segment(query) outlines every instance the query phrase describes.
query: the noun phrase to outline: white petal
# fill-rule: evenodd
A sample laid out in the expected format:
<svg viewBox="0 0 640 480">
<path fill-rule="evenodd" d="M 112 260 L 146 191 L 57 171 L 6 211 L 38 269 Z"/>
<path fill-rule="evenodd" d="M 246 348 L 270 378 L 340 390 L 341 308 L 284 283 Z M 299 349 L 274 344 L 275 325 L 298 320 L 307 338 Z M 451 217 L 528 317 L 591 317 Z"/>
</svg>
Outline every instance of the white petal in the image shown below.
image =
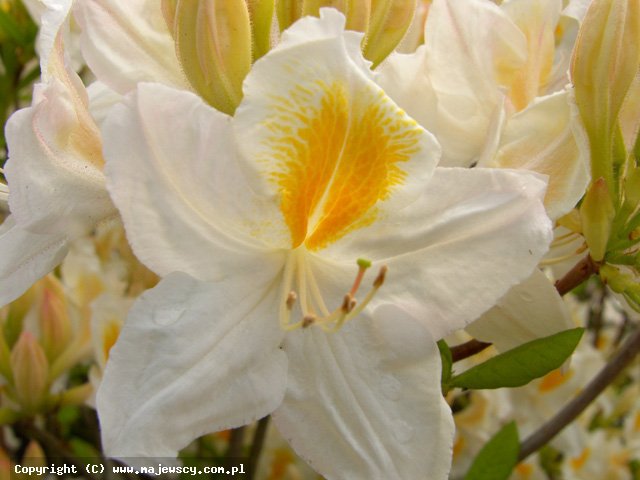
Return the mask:
<svg viewBox="0 0 640 480">
<path fill-rule="evenodd" d="M 582 196 L 589 180 L 588 165 L 588 145 L 581 145 L 582 137 L 574 135 L 575 123 L 579 121 L 572 113 L 566 91 L 538 99 L 525 109 L 509 119 L 503 131 L 497 156 L 486 166 L 497 166 L 505 168 L 526 169 L 548 175 L 549 181 L 545 202 L 549 216 L 554 220 L 573 209 Z"/>
<path fill-rule="evenodd" d="M 65 68 L 61 46 L 59 42 L 49 59 L 51 77 L 47 83 L 38 85 L 34 94 L 34 105 L 14 113 L 6 125 L 6 136 L 10 153 L 6 168 L 6 177 L 10 187 L 9 204 L 16 221 L 22 226 L 38 233 L 52 233 L 63 232 L 70 237 L 81 235 L 94 227 L 96 223 L 115 214 L 115 210 L 106 191 L 104 176 L 101 170 L 103 163 L 100 134 L 88 111 L 86 92 L 80 80 L 75 73 Z"/>
<path fill-rule="evenodd" d="M 82 30 L 81 43 L 83 54 L 93 73 L 103 82 L 119 93 L 124 94 L 131 90 L 141 81 L 155 81 L 182 88 L 188 89 L 188 85 L 177 60 L 173 39 L 167 27 L 160 8 L 161 2 L 157 0 L 80 0 L 75 3 L 74 12 Z"/>
<path fill-rule="evenodd" d="M 175 273 L 165 278 L 157 287 L 141 296 L 132 309 L 118 340 L 112 349 L 97 398 L 105 454 L 116 457 L 174 457 L 180 449 L 199 436 L 214 431 L 243 425 L 270 413 L 281 403 L 286 385 L 287 360 L 279 346 L 282 339 L 282 332 L 274 315 L 277 289 L 268 283 L 255 284 L 251 278 L 236 276 L 233 281 L 216 284 L 200 282 L 185 274 Z"/>
<path fill-rule="evenodd" d="M 109 190 L 122 215 L 129 240 L 137 256 L 158 274 L 164 275 L 173 271 L 183 271 L 203 280 L 209 280 L 240 271 L 255 271 L 260 264 L 259 275 L 273 276 L 273 268 L 279 268 L 280 257 L 267 259 L 265 242 L 270 240 L 277 245 L 279 240 L 269 238 L 270 225 L 279 222 L 276 207 L 251 193 L 238 168 L 229 117 L 204 104 L 200 98 L 189 92 L 179 91 L 157 84 L 143 84 L 122 104 L 114 107 L 104 126 L 106 169 Z"/>
<path fill-rule="evenodd" d="M 467 327 L 467 331 L 477 339 L 483 341 L 493 343 L 499 351 L 505 351 L 527 342 L 563 331 L 574 327 L 568 308 L 548 278 L 540 270 L 536 269 L 528 279 L 512 288 L 493 308 Z"/>
<path fill-rule="evenodd" d="M 68 248 L 68 241 L 65 234 L 36 234 L 23 229 L 16 225 L 13 218 L 9 216 L 0 227 L 0 279 L 0 307 L 14 300 L 24 293 L 32 284 L 55 268 L 66 255 Z"/>
<path fill-rule="evenodd" d="M 49 63 L 50 57 L 55 47 L 56 39 L 63 26 L 69 14 L 73 0 L 42 0 L 45 7 L 40 18 L 40 26 L 37 43 L 43 82 L 50 78 Z"/>
<path fill-rule="evenodd" d="M 431 132 L 437 132 L 437 100 L 428 74 L 429 70 L 426 55 L 426 48 L 424 45 L 419 47 L 415 53 L 409 54 L 392 53 L 376 70 L 376 81 L 393 100 L 398 105 L 421 125 Z"/>
<path fill-rule="evenodd" d="M 295 24 L 281 44 L 255 63 L 244 84 L 244 98 L 234 117 L 233 124 L 247 176 L 255 190 L 272 197 L 280 206 L 291 235 L 291 246 L 296 247 L 304 241 L 309 249 L 316 250 L 370 221 L 380 213 L 412 202 L 420 193 L 439 159 L 439 147 L 432 135 L 422 129 L 394 103 L 374 81 L 360 53 L 354 53 L 354 33 L 343 31 L 344 17 L 335 11 L 324 10 L 322 19 L 307 18 Z"/>
<path fill-rule="evenodd" d="M 97 81 L 87 86 L 87 92 L 89 104 L 89 108 L 91 115 L 98 126 L 102 125 L 112 107 L 123 100 L 121 95 L 111 89 L 103 83 L 99 81 Z"/>
<path fill-rule="evenodd" d="M 440 385 L 441 366 L 438 350 L 427 329 L 401 310 L 386 304 L 375 311 L 372 318 L 360 317 L 350 322 L 335 334 L 328 334 L 318 328 L 299 329 L 286 337 L 285 349 L 289 357 L 289 380 L 284 403 L 274 414 L 275 423 L 294 448 L 311 466 L 328 479 L 360 478 L 373 479 L 446 479 L 450 467 L 453 426 L 451 412 L 442 395 Z"/>
<path fill-rule="evenodd" d="M 443 166 L 468 166 L 484 151 L 485 137 L 493 119 L 498 115 L 497 110 L 502 108 L 503 96 L 500 86 L 507 86 L 511 78 L 523 65 L 526 59 L 526 40 L 522 33 L 499 7 L 491 2 L 478 0 L 462 1 L 435 0 L 430 9 L 425 29 L 425 40 L 429 76 L 437 95 L 439 111 L 437 137 L 443 147 Z"/>
<path fill-rule="evenodd" d="M 326 252 L 342 262 L 361 257 L 387 264 L 389 268 L 386 281 L 375 297 L 395 303 L 404 302 L 416 306 L 415 315 L 428 323 L 435 338 L 440 338 L 478 318 L 513 286 L 529 276 L 547 249 L 552 237 L 551 223 L 546 214 L 541 200 L 546 182 L 529 173 L 497 169 L 438 168 L 420 200 L 340 242 Z"/>
</svg>

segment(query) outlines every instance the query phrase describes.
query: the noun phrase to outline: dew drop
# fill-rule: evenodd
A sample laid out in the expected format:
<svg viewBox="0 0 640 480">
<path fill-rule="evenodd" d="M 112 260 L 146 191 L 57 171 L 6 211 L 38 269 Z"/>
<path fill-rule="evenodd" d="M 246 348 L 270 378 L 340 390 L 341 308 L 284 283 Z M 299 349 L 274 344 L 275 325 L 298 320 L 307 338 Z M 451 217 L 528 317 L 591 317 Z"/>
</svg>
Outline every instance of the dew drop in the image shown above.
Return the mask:
<svg viewBox="0 0 640 480">
<path fill-rule="evenodd" d="M 520 295 L 521 300 L 528 303 L 532 303 L 533 302 L 533 298 L 531 294 L 523 292 Z"/>
<path fill-rule="evenodd" d="M 160 309 L 155 309 L 153 312 L 153 321 L 156 325 L 163 326 L 168 326 L 173 324 L 179 321 L 186 312 L 184 308 L 180 306 L 173 306 L 169 307 L 165 307 Z"/>
<path fill-rule="evenodd" d="M 393 434 L 396 439 L 399 443 L 407 443 L 413 438 L 414 434 L 414 427 L 403 421 L 397 421 L 394 425 L 393 430 Z"/>
<path fill-rule="evenodd" d="M 391 375 L 384 375 L 380 377 L 380 387 L 383 395 L 387 398 L 391 400 L 396 401 L 400 399 L 401 395 L 401 389 L 402 385 L 396 378 Z"/>
</svg>

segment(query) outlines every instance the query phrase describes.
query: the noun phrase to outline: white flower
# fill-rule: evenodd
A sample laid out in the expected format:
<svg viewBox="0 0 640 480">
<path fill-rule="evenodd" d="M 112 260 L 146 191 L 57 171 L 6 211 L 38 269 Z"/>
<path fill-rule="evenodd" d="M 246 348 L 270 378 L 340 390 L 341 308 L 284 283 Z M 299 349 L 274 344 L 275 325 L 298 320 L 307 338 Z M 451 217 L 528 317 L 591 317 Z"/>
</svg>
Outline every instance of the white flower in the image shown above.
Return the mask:
<svg viewBox="0 0 640 480">
<path fill-rule="evenodd" d="M 441 394 L 439 355 L 433 341 L 475 319 L 512 286 L 529 275 L 547 248 L 552 234 L 541 200 L 546 185 L 535 175 L 503 170 L 435 169 L 440 149 L 432 137 L 401 110 L 379 88 L 360 52 L 361 34 L 344 31 L 344 16 L 325 9 L 320 19 L 304 18 L 285 33 L 279 45 L 254 65 L 244 83 L 244 97 L 233 119 L 207 106 L 196 95 L 157 84 L 142 84 L 112 111 L 104 126 L 107 185 L 124 221 L 129 240 L 140 259 L 165 279 L 135 304 L 110 357 L 97 400 L 106 454 L 122 457 L 168 457 L 203 433 L 245 424 L 272 412 L 276 425 L 300 455 L 327 478 L 446 478 L 449 469 L 453 420 Z M 374 275 L 366 275 L 366 262 L 356 258 L 371 259 Z"/>
<path fill-rule="evenodd" d="M 8 184 L 8 199 L 11 215 L 0 228 L 0 306 L 20 296 L 31 284 L 50 271 L 65 257 L 70 241 L 90 231 L 97 223 L 117 214 L 108 196 L 102 171 L 103 162 L 101 138 L 98 128 L 89 111 L 87 92 L 78 76 L 65 63 L 61 29 L 70 7 L 70 1 L 48 1 L 49 10 L 43 15 L 40 39 L 42 82 L 35 86 L 32 106 L 16 111 L 7 122 L 6 129 L 9 157 L 4 171 Z"/>
<path fill-rule="evenodd" d="M 425 45 L 411 55 L 397 55 L 381 66 L 381 83 L 395 101 L 426 128 L 433 131 L 443 148 L 442 164 L 448 166 L 483 166 L 532 170 L 550 176 L 545 202 L 550 218 L 556 219 L 571 210 L 583 195 L 588 181 L 588 141 L 579 120 L 570 91 L 564 86 L 570 82 L 567 75 L 577 20 L 561 14 L 562 0 L 525 0 L 497 5 L 487 0 L 463 0 L 457 1 L 435 0 L 430 8 L 425 28 Z"/>
</svg>

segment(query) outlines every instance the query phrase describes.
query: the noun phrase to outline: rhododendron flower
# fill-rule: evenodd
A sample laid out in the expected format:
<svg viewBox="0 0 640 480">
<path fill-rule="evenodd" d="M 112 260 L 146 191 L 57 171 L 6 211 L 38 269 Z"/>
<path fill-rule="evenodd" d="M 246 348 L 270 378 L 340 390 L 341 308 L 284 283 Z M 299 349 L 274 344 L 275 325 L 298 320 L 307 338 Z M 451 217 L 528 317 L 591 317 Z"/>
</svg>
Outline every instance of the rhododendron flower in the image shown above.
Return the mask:
<svg viewBox="0 0 640 480">
<path fill-rule="evenodd" d="M 512 286 L 530 274 L 551 241 L 551 227 L 542 203 L 546 183 L 534 174 L 502 170 L 436 169 L 440 149 L 432 136 L 392 102 L 378 85 L 360 51 L 361 33 L 345 32 L 343 15 L 324 9 L 320 18 L 303 18 L 284 33 L 279 45 L 255 63 L 245 81 L 242 100 L 233 118 L 211 108 L 194 94 L 157 84 L 142 84 L 113 109 L 104 126 L 107 187 L 121 213 L 134 253 L 163 279 L 157 287 L 144 294 L 133 307 L 109 359 L 97 398 L 106 454 L 121 457 L 157 457 L 173 455 L 200 434 L 245 424 L 272 412 L 277 427 L 302 457 L 327 478 L 446 478 L 449 469 L 452 434 L 452 417 L 441 395 L 439 354 L 433 341 L 475 319 Z"/>
<path fill-rule="evenodd" d="M 43 17 L 39 42 L 41 57 L 42 82 L 35 86 L 33 104 L 14 113 L 6 124 L 6 134 L 9 151 L 5 172 L 9 187 L 0 187 L 0 201 L 3 195 L 2 190 L 8 190 L 8 202 L 11 214 L 0 228 L 0 306 L 18 297 L 37 280 L 52 270 L 66 255 L 70 242 L 94 228 L 95 224 L 118 215 L 106 191 L 102 167 L 104 162 L 99 130 L 89 111 L 88 94 L 79 77 L 65 62 L 62 40 L 62 28 L 70 7 L 70 1 L 50 1 Z"/>
</svg>

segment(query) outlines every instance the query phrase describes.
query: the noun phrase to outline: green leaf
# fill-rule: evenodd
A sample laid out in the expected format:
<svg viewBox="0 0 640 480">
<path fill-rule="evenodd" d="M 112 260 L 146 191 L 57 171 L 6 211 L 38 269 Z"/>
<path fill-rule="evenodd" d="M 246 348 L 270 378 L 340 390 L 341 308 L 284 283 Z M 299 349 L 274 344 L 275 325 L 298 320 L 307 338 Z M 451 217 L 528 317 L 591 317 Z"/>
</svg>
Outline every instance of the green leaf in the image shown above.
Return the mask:
<svg viewBox="0 0 640 480">
<path fill-rule="evenodd" d="M 585 329 L 577 328 L 558 333 L 554 335 L 529 342 L 492 358 L 487 361 L 453 377 L 449 383 L 453 387 L 476 389 L 492 389 L 506 387 L 516 387 L 524 385 L 560 367 L 571 354 L 578 344 Z"/>
<path fill-rule="evenodd" d="M 443 394 L 447 395 L 446 394 L 450 388 L 449 385 L 452 375 L 452 364 L 453 366 L 452 355 L 450 349 L 446 342 L 443 340 L 441 340 L 436 343 L 440 352 L 442 367 L 441 383 L 442 387 Z"/>
<path fill-rule="evenodd" d="M 497 434 L 486 443 L 474 460 L 469 470 L 463 480 L 507 480 L 517 463 L 517 459 L 519 451 L 519 438 L 517 428 L 513 421 L 503 427 Z"/>
</svg>

